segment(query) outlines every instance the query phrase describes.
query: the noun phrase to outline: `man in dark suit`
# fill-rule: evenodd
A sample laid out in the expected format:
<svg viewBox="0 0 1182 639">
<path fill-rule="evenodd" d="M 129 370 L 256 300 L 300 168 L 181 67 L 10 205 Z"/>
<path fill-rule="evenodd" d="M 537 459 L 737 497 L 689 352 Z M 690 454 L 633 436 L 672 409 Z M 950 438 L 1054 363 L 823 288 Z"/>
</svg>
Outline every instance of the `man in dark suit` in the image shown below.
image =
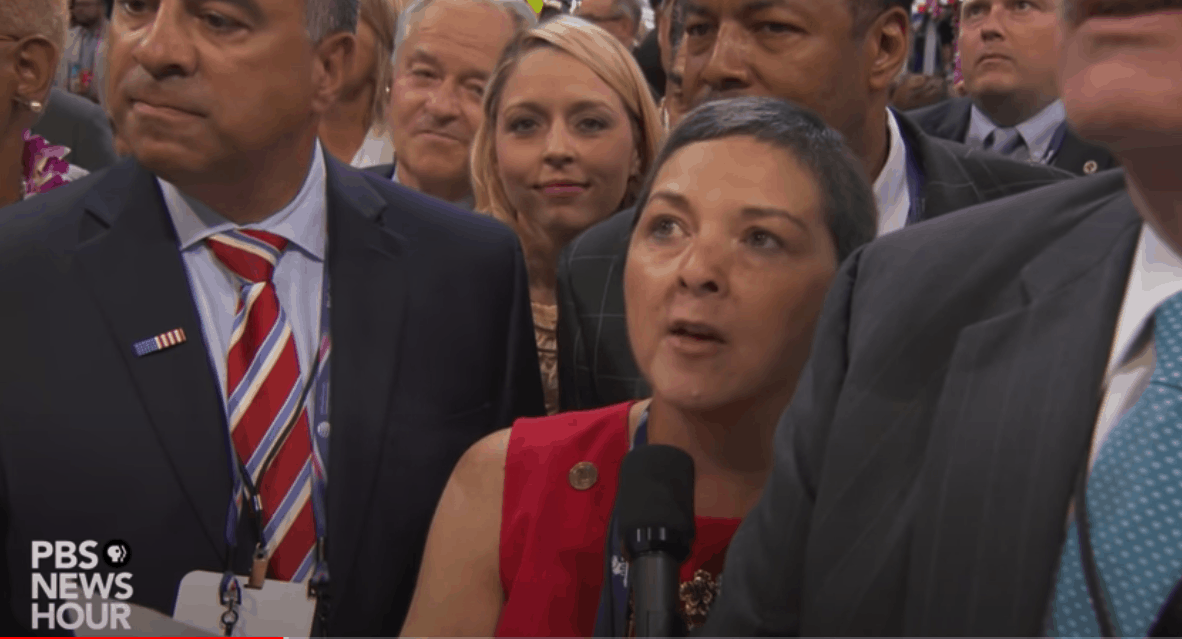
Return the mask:
<svg viewBox="0 0 1182 639">
<path fill-rule="evenodd" d="M 847 260 L 830 291 L 808 366 L 777 432 L 774 466 L 760 501 L 747 516 L 730 544 L 724 585 L 703 629 L 703 635 L 1098 636 L 1177 636 L 1177 615 L 1160 613 L 1182 576 L 1177 467 L 1182 400 L 1174 380 L 1182 366 L 1182 203 L 1174 159 L 1182 149 L 1182 15 L 1149 2 L 1131 3 L 1112 13 L 1102 0 L 1068 0 L 1062 68 L 1065 109 L 1078 132 L 1109 146 L 1125 168 L 989 203 L 876 241 Z"/>
<path fill-rule="evenodd" d="M 1115 167 L 1114 158 L 1108 150 L 1101 146 L 1084 141 L 1067 125 L 1065 120 L 1060 120 L 1049 131 L 1043 157 L 1049 165 L 1080 175 L 1088 175 Z M 972 97 L 959 97 L 942 101 L 934 105 L 907 112 L 908 116 L 926 133 L 931 136 L 963 143 L 970 142 L 969 135 L 975 106 Z M 974 139 L 984 139 L 985 135 L 974 136 Z"/>
<path fill-rule="evenodd" d="M 131 548 L 132 601 L 171 614 L 182 577 L 195 570 L 244 574 L 259 564 L 273 581 L 314 584 L 320 593 L 317 629 L 336 635 L 396 635 L 411 597 L 429 521 L 452 467 L 469 445 L 523 415 L 542 415 L 543 405 L 523 259 L 513 232 L 503 226 L 334 161 L 316 143 L 318 119 L 339 87 L 358 13 L 355 0 L 251 0 L 217 9 L 178 0 L 117 5 L 113 26 L 111 111 L 134 156 L 106 171 L 0 212 L 0 327 L 15 338 L 0 376 L 0 516 L 2 613 L 30 624 L 30 548 L 34 540 L 124 540 Z M 230 507 L 236 494 L 243 496 L 241 511 Z"/>
<path fill-rule="evenodd" d="M 117 159 L 112 132 L 106 112 L 99 106 L 87 99 L 70 93 L 58 88 L 53 88 L 46 103 L 44 113 L 31 130 L 35 134 L 42 136 L 51 143 L 68 147 L 71 151 L 65 159 L 70 163 L 92 172 L 97 172 L 115 163 Z"/>
<path fill-rule="evenodd" d="M 961 6 L 959 41 L 965 87 L 969 96 L 952 99 L 908 113 L 927 134 L 1011 156 L 1015 159 L 1053 165 L 1079 175 L 1087 175 L 1113 167 L 1113 158 L 1105 148 L 1082 141 L 1068 126 L 1062 103 L 1058 98 L 1056 63 L 1061 40 L 1057 17 L 1062 0 L 1028 0 L 1021 4 L 1006 0 L 969 0 Z"/>
<path fill-rule="evenodd" d="M 699 100 L 744 95 L 781 97 L 811 107 L 844 135 L 873 180 L 879 213 L 878 232 L 882 234 L 965 207 L 1040 186 L 1069 177 L 1056 169 L 1014 162 L 925 135 L 905 117 L 887 109 L 889 87 L 905 61 L 909 35 L 908 0 L 853 0 L 821 3 L 802 0 L 784 0 L 784 7 L 766 10 L 790 27 L 796 18 L 819 26 L 811 37 L 822 43 L 815 46 L 754 47 L 743 44 L 750 38 L 771 38 L 762 21 L 749 22 L 745 16 L 763 6 L 756 0 L 686 0 L 684 47 L 686 51 L 685 93 Z M 628 210 L 586 231 L 567 248 L 560 260 L 558 276 L 559 322 L 559 385 L 563 409 L 586 409 L 644 396 L 649 392 L 633 361 L 623 318 L 622 272 L 634 213 Z M 850 77 L 867 77 L 864 86 L 849 81 Z"/>
</svg>

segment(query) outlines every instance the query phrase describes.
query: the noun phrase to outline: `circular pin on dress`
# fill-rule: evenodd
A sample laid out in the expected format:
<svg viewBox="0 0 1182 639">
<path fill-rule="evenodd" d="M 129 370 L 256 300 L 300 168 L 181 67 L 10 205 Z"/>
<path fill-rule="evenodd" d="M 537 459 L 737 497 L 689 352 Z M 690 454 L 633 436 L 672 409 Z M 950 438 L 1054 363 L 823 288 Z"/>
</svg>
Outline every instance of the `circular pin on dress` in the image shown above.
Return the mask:
<svg viewBox="0 0 1182 639">
<path fill-rule="evenodd" d="M 1085 163 L 1083 167 L 1083 171 L 1085 175 L 1090 175 L 1094 173 L 1098 170 L 1098 166 L 1097 162 L 1093 160 L 1090 160 Z"/>
<path fill-rule="evenodd" d="M 598 476 L 598 470 L 594 463 L 586 461 L 582 461 L 574 465 L 569 472 L 568 477 L 570 485 L 577 490 L 586 490 L 590 488 L 597 482 Z"/>
<path fill-rule="evenodd" d="M 328 422 L 320 422 L 317 426 L 317 433 L 319 437 L 324 438 L 328 438 L 330 431 L 330 427 Z"/>
</svg>

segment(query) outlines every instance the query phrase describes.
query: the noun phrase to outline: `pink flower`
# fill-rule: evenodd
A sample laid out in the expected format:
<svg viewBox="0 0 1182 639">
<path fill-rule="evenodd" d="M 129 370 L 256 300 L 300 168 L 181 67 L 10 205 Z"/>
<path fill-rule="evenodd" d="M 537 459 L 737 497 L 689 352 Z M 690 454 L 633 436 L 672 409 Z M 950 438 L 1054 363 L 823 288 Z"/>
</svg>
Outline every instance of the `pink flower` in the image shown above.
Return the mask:
<svg viewBox="0 0 1182 639">
<path fill-rule="evenodd" d="M 27 130 L 23 132 L 24 146 L 22 157 L 24 192 L 25 197 L 47 192 L 68 183 L 64 176 L 69 170 L 69 164 L 62 159 L 69 151 L 66 147 L 51 145 L 43 138 Z"/>
</svg>

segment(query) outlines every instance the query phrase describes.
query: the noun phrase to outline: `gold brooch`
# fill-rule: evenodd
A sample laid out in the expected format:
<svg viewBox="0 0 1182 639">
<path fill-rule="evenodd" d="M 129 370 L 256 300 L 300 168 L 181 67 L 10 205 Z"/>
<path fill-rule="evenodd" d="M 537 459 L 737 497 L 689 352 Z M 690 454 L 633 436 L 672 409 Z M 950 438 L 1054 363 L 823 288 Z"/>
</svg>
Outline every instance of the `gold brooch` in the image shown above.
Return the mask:
<svg viewBox="0 0 1182 639">
<path fill-rule="evenodd" d="M 717 598 L 721 583 L 721 574 L 717 580 L 707 571 L 699 569 L 694 574 L 692 580 L 684 582 L 680 585 L 679 596 L 683 606 L 685 620 L 689 630 L 693 630 L 705 623 L 708 614 L 713 601 Z"/>
<path fill-rule="evenodd" d="M 577 490 L 586 490 L 592 487 L 597 482 L 598 476 L 597 468 L 593 462 L 583 461 L 574 465 L 569 472 L 568 479 L 571 486 Z"/>
</svg>

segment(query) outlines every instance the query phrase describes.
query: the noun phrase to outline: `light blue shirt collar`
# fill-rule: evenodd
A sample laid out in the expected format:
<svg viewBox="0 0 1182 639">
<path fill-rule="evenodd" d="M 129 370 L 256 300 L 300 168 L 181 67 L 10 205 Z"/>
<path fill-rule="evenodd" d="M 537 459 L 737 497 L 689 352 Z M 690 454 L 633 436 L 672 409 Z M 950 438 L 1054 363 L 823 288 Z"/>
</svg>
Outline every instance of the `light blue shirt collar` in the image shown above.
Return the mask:
<svg viewBox="0 0 1182 639">
<path fill-rule="evenodd" d="M 241 227 L 271 232 L 284 238 L 317 261 L 323 262 L 326 251 L 327 235 L 327 182 L 326 167 L 321 146 L 317 140 L 314 150 L 312 163 L 304 182 L 294 199 L 283 208 L 263 221 Z M 239 227 L 194 198 L 182 193 L 177 187 L 157 177 L 166 206 L 178 236 L 181 250 L 184 251 L 212 236 Z"/>
<path fill-rule="evenodd" d="M 1056 100 L 1037 114 L 1016 126 L 1030 153 L 1030 158 L 1044 161 L 1052 150 L 1049 148 L 1056 131 L 1066 118 L 1065 109 L 1061 100 Z M 966 145 L 981 148 L 986 138 L 999 126 L 973 103 L 971 110 L 970 126 L 965 141 Z"/>
</svg>

